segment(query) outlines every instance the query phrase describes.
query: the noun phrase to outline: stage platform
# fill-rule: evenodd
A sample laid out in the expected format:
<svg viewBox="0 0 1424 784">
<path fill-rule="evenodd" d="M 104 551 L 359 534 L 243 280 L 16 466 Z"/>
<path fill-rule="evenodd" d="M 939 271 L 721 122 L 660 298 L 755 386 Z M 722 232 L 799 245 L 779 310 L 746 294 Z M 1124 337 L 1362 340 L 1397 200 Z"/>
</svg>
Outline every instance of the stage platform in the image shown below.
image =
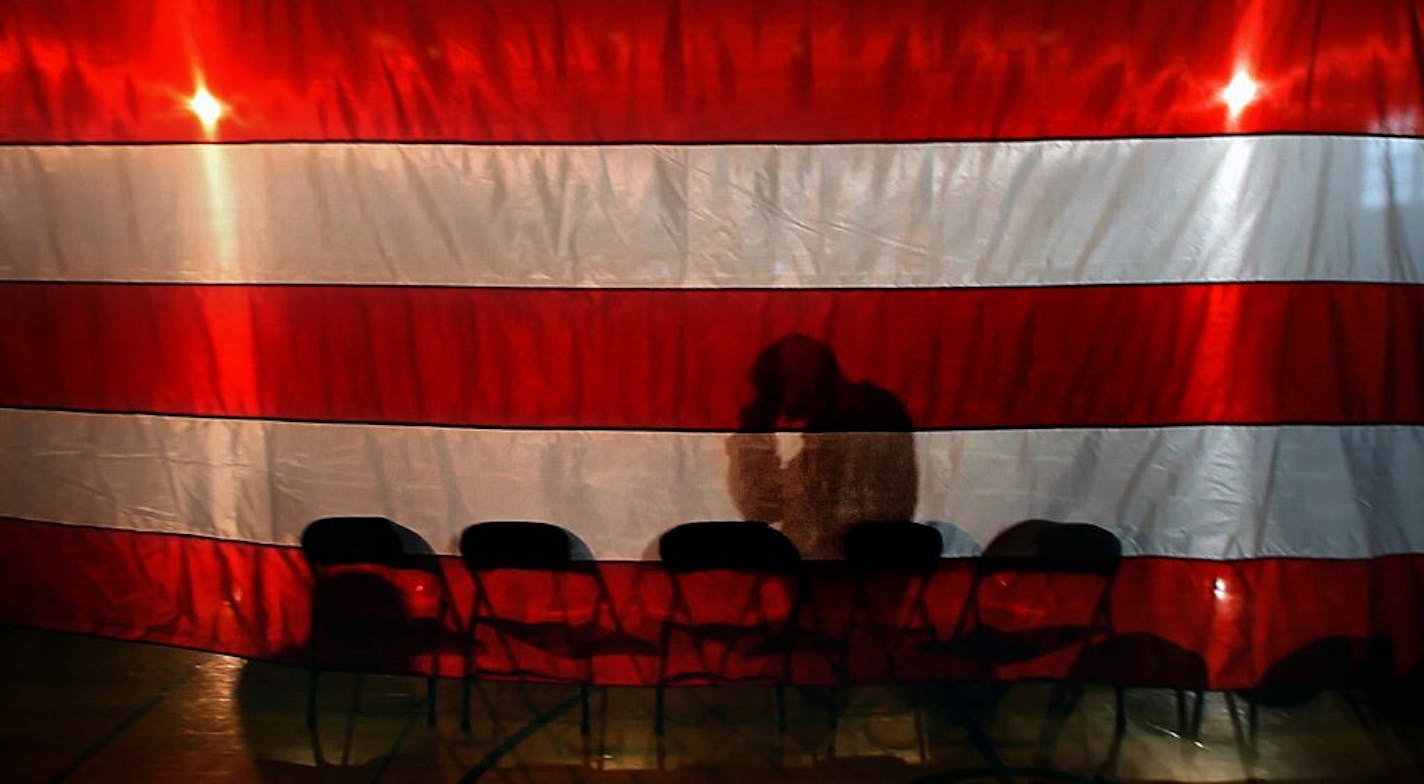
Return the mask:
<svg viewBox="0 0 1424 784">
<path fill-rule="evenodd" d="M 304 714 L 308 675 L 302 669 L 174 648 L 4 627 L 0 632 L 0 744 L 6 781 L 142 782 L 602 782 L 914 782 L 937 774 L 986 767 L 943 691 L 930 687 L 866 686 L 840 691 L 838 721 L 832 730 L 825 688 L 788 689 L 788 729 L 778 733 L 771 690 L 757 687 L 670 689 L 666 732 L 660 743 L 653 729 L 653 690 L 640 688 L 594 689 L 590 735 L 580 735 L 576 686 L 482 683 L 475 690 L 472 730 L 460 730 L 458 681 L 441 681 L 435 727 L 425 722 L 424 682 L 417 678 L 363 675 L 358 693 L 355 675 L 327 674 L 321 679 L 317 728 L 309 731 Z M 1111 781 L 1156 782 L 1396 782 L 1424 780 L 1424 694 L 1362 694 L 1357 702 L 1329 692 L 1291 709 L 1262 707 L 1253 752 L 1244 702 L 1220 692 L 1206 694 L 1198 740 L 1183 738 L 1174 692 L 1136 689 L 1126 693 L 1126 731 L 1114 744 L 1114 701 L 1111 689 L 1090 688 L 1055 734 L 1045 720 L 1051 685 L 1025 684 L 958 694 L 1006 766 L 1032 766 Z"/>
</svg>

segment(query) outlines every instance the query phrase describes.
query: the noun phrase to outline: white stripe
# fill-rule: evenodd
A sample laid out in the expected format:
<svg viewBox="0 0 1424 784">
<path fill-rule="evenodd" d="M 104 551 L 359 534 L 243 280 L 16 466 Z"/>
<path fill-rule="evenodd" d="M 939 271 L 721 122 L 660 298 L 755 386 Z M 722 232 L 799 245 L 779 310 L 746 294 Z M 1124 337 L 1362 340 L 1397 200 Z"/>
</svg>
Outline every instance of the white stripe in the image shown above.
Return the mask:
<svg viewBox="0 0 1424 784">
<path fill-rule="evenodd" d="M 1350 137 L 1231 137 L 1225 138 L 897 145 L 538 147 L 365 144 L 273 144 L 230 146 L 0 147 L 0 279 L 335 283 L 529 286 L 776 287 L 1022 285 L 1197 281 L 1332 280 L 1424 283 L 1424 139 Z"/>
<path fill-rule="evenodd" d="M 459 430 L 0 410 L 0 514 L 22 518 L 194 533 L 261 541 L 294 542 L 309 519 L 339 513 L 386 514 L 416 529 L 439 549 L 449 551 L 461 527 L 481 519 L 536 519 L 563 523 L 584 538 L 598 558 L 643 558 L 659 533 L 680 520 L 741 517 L 729 485 L 728 434 L 694 433 Z M 916 518 L 953 522 L 980 544 L 1014 521 L 1034 517 L 1098 522 L 1121 533 L 1128 552 L 1210 558 L 1266 556 L 1359 557 L 1423 551 L 1424 427 L 1365 426 L 1361 427 L 1188 427 L 1163 429 L 936 432 L 913 435 L 919 481 L 905 491 L 917 496 Z M 871 436 L 841 435 L 849 452 L 880 453 L 868 461 L 888 466 Z M 866 493 L 833 477 L 822 484 L 838 499 Z M 783 451 L 801 448 L 801 435 L 781 435 Z M 966 540 L 953 546 L 957 553 L 973 547 Z"/>
</svg>

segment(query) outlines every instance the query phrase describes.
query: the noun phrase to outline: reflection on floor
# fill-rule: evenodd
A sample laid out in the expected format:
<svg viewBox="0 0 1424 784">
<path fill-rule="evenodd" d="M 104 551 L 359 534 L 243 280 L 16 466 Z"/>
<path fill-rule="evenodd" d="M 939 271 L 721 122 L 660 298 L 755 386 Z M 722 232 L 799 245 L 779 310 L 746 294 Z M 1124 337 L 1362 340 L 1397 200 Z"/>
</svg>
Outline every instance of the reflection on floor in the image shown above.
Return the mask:
<svg viewBox="0 0 1424 784">
<path fill-rule="evenodd" d="M 424 723 L 424 681 L 405 677 L 363 676 L 327 674 L 319 691 L 319 726 L 314 734 L 304 725 L 305 671 L 197 652 L 25 630 L 0 629 L 0 716 L 6 781 L 240 781 L 535 782 L 909 782 L 941 772 L 985 766 L 941 689 L 865 686 L 841 692 L 839 724 L 830 728 L 826 690 L 790 690 L 788 732 L 777 732 L 771 689 L 699 688 L 670 691 L 666 737 L 659 745 L 652 730 L 652 691 L 641 689 L 595 690 L 591 737 L 581 737 L 575 687 L 484 683 L 476 692 L 473 731 L 459 731 L 457 683 L 441 683 L 437 726 Z M 1044 738 L 1050 685 L 1025 683 L 998 693 L 962 695 L 1008 765 L 1038 766 L 1117 781 L 1424 781 L 1424 694 L 1373 695 L 1358 712 L 1342 694 L 1324 694 L 1293 710 L 1261 709 L 1259 736 L 1252 754 L 1241 701 L 1234 721 L 1227 694 L 1207 694 L 1199 741 L 1182 738 L 1174 692 L 1128 691 L 1126 733 L 1114 751 L 1114 699 L 1109 689 L 1089 689 L 1049 747 Z"/>
</svg>

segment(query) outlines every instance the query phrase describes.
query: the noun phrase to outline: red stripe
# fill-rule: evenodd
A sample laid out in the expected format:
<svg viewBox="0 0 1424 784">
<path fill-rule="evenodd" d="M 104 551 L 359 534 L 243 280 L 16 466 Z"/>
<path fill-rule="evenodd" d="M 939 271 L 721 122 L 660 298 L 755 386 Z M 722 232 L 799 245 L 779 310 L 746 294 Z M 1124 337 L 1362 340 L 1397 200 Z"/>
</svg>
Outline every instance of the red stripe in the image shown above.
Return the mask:
<svg viewBox="0 0 1424 784">
<path fill-rule="evenodd" d="M 780 336 L 799 331 L 828 340 L 850 379 L 868 379 L 900 396 L 917 428 L 1158 425 L 1196 423 L 1371 423 L 1424 421 L 1424 286 L 1371 284 L 1221 284 L 992 289 L 754 290 L 654 290 L 481 289 L 0 283 L 0 307 L 10 327 L 0 336 L 0 406 L 357 422 L 427 423 L 499 427 L 737 429 L 739 411 L 753 396 L 747 373 L 757 354 Z"/>
<path fill-rule="evenodd" d="M 199 648 L 242 656 L 305 661 L 311 579 L 298 549 L 160 534 L 6 520 L 0 520 L 5 547 L 0 553 L 0 622 Z M 1238 688 L 1256 684 L 1274 662 L 1320 637 L 1392 637 L 1398 673 L 1417 666 L 1424 655 L 1424 554 L 1357 560 L 1270 559 L 1236 562 L 1137 557 L 1124 560 L 1111 590 L 1112 618 L 1117 634 L 1154 634 L 1203 657 L 1213 688 Z M 601 563 L 616 612 L 628 637 L 655 642 L 669 595 L 667 579 L 654 563 Z M 991 621 L 1001 627 L 1025 629 L 1077 621 L 1101 590 L 1101 584 L 1082 579 L 1055 583 L 1052 606 L 1044 606 L 1042 585 L 1029 592 L 1038 598 L 1021 605 L 1004 604 Z M 946 636 L 953 629 L 970 583 L 971 561 L 950 561 L 930 587 L 934 621 Z M 843 632 L 849 578 L 835 565 L 825 564 L 812 575 L 827 632 L 834 638 Z M 647 685 L 656 676 L 656 653 L 596 658 L 593 677 L 604 683 Z M 1061 676 L 1072 663 L 1071 653 L 996 671 L 996 678 Z M 458 613 L 468 613 L 473 585 L 456 558 L 442 561 Z M 551 677 L 580 671 L 578 663 L 530 650 L 521 663 Z M 798 663 L 797 680 L 824 681 L 827 671 L 809 659 Z M 864 677 L 875 677 L 879 660 L 861 651 L 851 665 Z M 434 607 L 428 596 L 410 596 L 407 605 L 416 616 Z M 904 678 L 935 673 L 933 660 L 922 660 L 923 671 L 901 670 Z M 705 596 L 741 596 L 731 582 Z M 486 650 L 483 666 L 498 667 L 498 646 Z M 443 673 L 459 673 L 457 657 L 442 661 Z M 520 591 L 543 579 L 535 575 L 520 582 Z M 1137 677 L 1130 667 L 1117 674 L 1127 682 Z M 539 602 L 522 602 L 521 607 L 545 607 Z"/>
<path fill-rule="evenodd" d="M 383 0 L 374 3 L 190 2 L 6 2 L 0 3 L 0 142 L 202 141 L 204 132 L 184 104 L 199 74 L 231 110 L 215 138 L 226 140 L 441 140 L 483 142 L 992 139 L 1127 136 L 1293 131 L 1419 134 L 1424 127 L 1424 79 L 1418 51 L 1420 11 L 1414 0 L 1150 3 L 1127 0 L 1094 3 L 938 1 L 867 4 L 859 2 L 596 0 L 489 5 Z M 1259 98 L 1233 122 L 1219 94 L 1240 66 L 1249 70 L 1263 87 Z"/>
</svg>

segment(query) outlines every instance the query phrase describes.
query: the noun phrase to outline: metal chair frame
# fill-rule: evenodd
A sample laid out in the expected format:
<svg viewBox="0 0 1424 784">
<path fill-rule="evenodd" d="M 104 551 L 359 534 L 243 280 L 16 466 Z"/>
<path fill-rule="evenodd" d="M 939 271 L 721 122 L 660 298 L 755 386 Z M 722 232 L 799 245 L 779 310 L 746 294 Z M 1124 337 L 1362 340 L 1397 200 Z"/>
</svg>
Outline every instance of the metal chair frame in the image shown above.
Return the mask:
<svg viewBox="0 0 1424 784">
<path fill-rule="evenodd" d="M 317 722 L 316 699 L 321 666 L 315 644 L 324 620 L 322 607 L 318 606 L 315 592 L 322 582 L 332 579 L 332 570 L 348 567 L 373 567 L 398 571 L 413 571 L 432 575 L 438 590 L 437 622 L 459 632 L 461 623 L 450 597 L 450 591 L 438 558 L 432 552 L 412 552 L 406 547 L 412 539 L 420 541 L 418 536 L 388 518 L 373 516 L 339 516 L 319 519 L 308 525 L 302 535 L 302 551 L 314 578 L 314 593 L 309 622 L 307 725 L 314 728 Z M 440 675 L 440 661 L 437 640 L 428 639 L 421 646 L 430 657 L 430 671 L 427 677 L 427 723 L 434 725 L 436 708 L 436 683 Z M 360 674 L 366 670 L 357 670 L 358 678 L 355 686 L 359 700 Z"/>
</svg>

